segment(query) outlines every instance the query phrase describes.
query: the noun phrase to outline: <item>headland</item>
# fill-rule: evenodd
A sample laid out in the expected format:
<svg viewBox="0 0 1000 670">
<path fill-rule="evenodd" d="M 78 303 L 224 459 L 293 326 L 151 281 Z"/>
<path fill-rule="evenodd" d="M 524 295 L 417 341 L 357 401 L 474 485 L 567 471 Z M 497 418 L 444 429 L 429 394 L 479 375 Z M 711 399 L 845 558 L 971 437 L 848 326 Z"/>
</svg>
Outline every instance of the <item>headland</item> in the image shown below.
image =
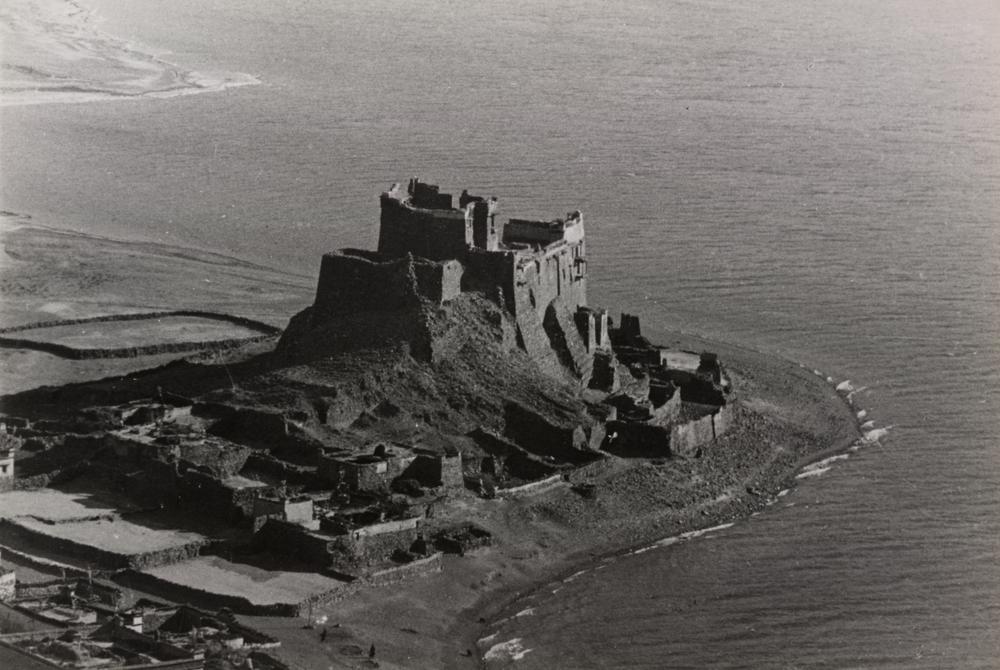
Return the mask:
<svg viewBox="0 0 1000 670">
<path fill-rule="evenodd" d="M 208 617 L 221 610 L 281 646 L 251 645 L 231 659 L 283 667 L 469 667 L 499 659 L 488 623 L 518 596 L 595 559 L 745 517 L 773 502 L 804 464 L 848 448 L 860 436 L 850 404 L 813 371 L 753 351 L 676 333 L 644 333 L 639 317 L 588 306 L 586 236 L 580 211 L 556 219 L 498 219 L 500 200 L 462 193 L 458 199 L 416 179 L 381 194 L 378 250 L 339 250 L 323 256 L 313 299 L 275 336 L 260 311 L 211 309 L 215 323 L 261 324 L 248 338 L 202 338 L 185 360 L 101 380 L 21 391 L 1 398 L 11 445 L 6 493 L 0 493 L 0 538 L 6 560 L 25 574 L 50 571 L 102 579 L 111 590 L 146 593 L 150 602 L 191 604 Z M 143 611 L 141 602 L 124 603 L 108 617 L 121 630 L 121 611 Z M 176 654 L 206 657 L 207 643 L 180 646 Z M 204 304 L 173 304 L 162 308 L 205 312 Z M 170 350 L 136 350 L 133 363 Z"/>
</svg>

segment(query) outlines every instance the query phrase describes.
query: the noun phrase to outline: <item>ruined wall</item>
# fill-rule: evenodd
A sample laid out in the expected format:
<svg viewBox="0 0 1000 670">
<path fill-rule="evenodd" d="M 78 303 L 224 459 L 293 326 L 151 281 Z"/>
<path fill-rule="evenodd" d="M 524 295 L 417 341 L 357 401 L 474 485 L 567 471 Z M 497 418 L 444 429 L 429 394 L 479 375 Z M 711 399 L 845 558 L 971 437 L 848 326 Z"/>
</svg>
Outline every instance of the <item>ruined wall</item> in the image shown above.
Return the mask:
<svg viewBox="0 0 1000 670">
<path fill-rule="evenodd" d="M 326 481 L 335 484 L 342 481 L 353 491 L 379 491 L 387 488 L 392 480 L 402 475 L 417 457 L 406 453 L 405 455 L 394 455 L 385 459 L 374 456 L 345 457 L 337 455 L 321 455 L 318 462 L 317 475 Z"/>
<path fill-rule="evenodd" d="M 538 456 L 528 453 L 523 447 L 481 428 L 477 428 L 470 435 L 479 447 L 489 454 L 493 461 L 493 473 L 499 476 L 513 478 L 529 482 L 551 476 L 555 471 L 555 467 Z"/>
<path fill-rule="evenodd" d="M 726 433 L 730 428 L 735 419 L 735 411 L 733 405 L 728 404 L 720 408 L 718 412 L 712 415 L 713 421 L 713 429 L 714 437 L 717 439 Z"/>
<path fill-rule="evenodd" d="M 457 456 L 451 457 L 440 455 L 419 454 L 398 476 L 405 479 L 414 479 L 424 486 L 433 487 L 442 486 L 454 488 L 462 488 L 464 484 L 461 466 L 461 458 Z"/>
<path fill-rule="evenodd" d="M 406 310 L 415 306 L 417 299 L 417 283 L 412 258 L 406 256 L 388 259 L 365 251 L 349 249 L 323 255 L 314 306 L 316 313 L 326 315 L 350 314 L 375 310 L 380 311 Z"/>
<path fill-rule="evenodd" d="M 180 473 L 177 482 L 177 490 L 182 505 L 190 509 L 196 509 L 203 513 L 217 518 L 237 522 L 252 516 L 254 499 L 264 495 L 274 496 L 278 494 L 274 487 L 266 486 L 239 488 L 234 488 L 227 486 L 210 474 L 194 469 L 188 469 Z"/>
<path fill-rule="evenodd" d="M 314 504 L 312 499 L 308 498 L 298 499 L 289 499 L 257 497 L 253 503 L 253 517 L 257 518 L 263 516 L 276 517 L 289 522 L 299 524 L 308 523 L 313 521 Z"/>
<path fill-rule="evenodd" d="M 543 320 L 543 327 L 548 338 L 550 345 L 559 359 L 561 364 L 586 385 L 589 381 L 593 366 L 593 359 L 582 339 L 574 317 L 561 300 L 556 300 L 546 308 Z"/>
<path fill-rule="evenodd" d="M 389 256 L 402 256 L 408 253 L 433 260 L 459 259 L 466 249 L 473 245 L 473 229 L 471 217 L 467 217 L 465 211 L 456 209 L 432 209 L 415 207 L 389 194 L 383 194 L 380 199 L 381 213 L 378 251 Z M 441 201 L 438 205 L 451 204 Z"/>
<path fill-rule="evenodd" d="M 592 364 L 592 373 L 588 384 L 589 388 L 601 390 L 610 393 L 618 392 L 620 384 L 617 368 L 618 364 L 615 354 L 610 350 L 599 350 L 595 352 Z"/>
<path fill-rule="evenodd" d="M 609 438 L 605 447 L 608 452 L 624 457 L 670 457 L 673 453 L 672 430 L 653 424 L 622 421 L 615 420 L 608 423 L 606 429 Z"/>
<path fill-rule="evenodd" d="M 541 316 L 548 305 L 557 298 L 561 298 L 571 312 L 575 312 L 577 307 L 586 305 L 586 271 L 583 242 L 571 244 L 560 243 L 540 254 L 529 254 L 521 252 L 516 272 L 516 282 L 519 290 L 529 291 L 529 300 Z"/>
<path fill-rule="evenodd" d="M 671 446 L 675 453 L 682 455 L 689 455 L 695 452 L 697 448 L 715 439 L 713 420 L 713 415 L 707 415 L 700 418 L 677 424 L 672 427 L 670 440 Z"/>
<path fill-rule="evenodd" d="M 1 567 L 0 570 L 0 602 L 5 602 L 11 600 L 17 595 L 16 582 L 16 575 L 15 571 L 3 572 Z"/>
<path fill-rule="evenodd" d="M 333 538 L 311 532 L 298 524 L 275 519 L 268 519 L 254 536 L 253 543 L 255 547 L 263 550 L 296 558 L 324 569 L 330 565 L 331 542 Z"/>
<path fill-rule="evenodd" d="M 276 352 L 279 358 L 283 356 L 288 360 L 306 359 L 338 353 L 377 349 L 398 351 L 399 355 L 412 355 L 416 360 L 432 361 L 432 339 L 426 317 L 417 309 L 402 311 L 371 311 L 354 314 L 341 314 L 334 317 L 315 312 L 314 308 L 307 308 L 292 318 L 278 345 Z"/>
<path fill-rule="evenodd" d="M 504 414 L 504 435 L 515 442 L 527 451 L 544 457 L 549 456 L 568 462 L 580 462 L 589 459 L 589 455 L 583 452 L 589 446 L 587 433 L 581 424 L 558 425 L 551 422 L 536 412 L 518 403 L 510 402 L 505 405 Z"/>
<path fill-rule="evenodd" d="M 720 385 L 714 382 L 710 374 L 705 374 L 683 370 L 669 369 L 662 374 L 680 388 L 683 401 L 716 407 L 723 406 L 726 402 L 725 394 Z"/>
<path fill-rule="evenodd" d="M 518 344 L 538 366 L 541 371 L 551 376 L 564 380 L 569 371 L 563 367 L 555 350 L 551 345 L 543 324 L 543 320 L 535 306 L 531 301 L 530 292 L 519 287 L 514 296 L 516 305 L 515 318 L 517 340 Z"/>
<path fill-rule="evenodd" d="M 344 567 L 360 568 L 388 561 L 396 550 L 408 551 L 419 535 L 417 525 L 408 522 L 399 524 L 397 529 L 376 534 L 365 534 L 361 528 L 348 534 L 332 538 L 331 547 L 334 564 Z"/>
<path fill-rule="evenodd" d="M 312 486 L 317 483 L 316 474 L 308 467 L 294 465 L 278 459 L 268 454 L 255 453 L 250 455 L 246 462 L 244 473 L 259 473 L 275 480 L 283 480 L 290 485 Z"/>
<path fill-rule="evenodd" d="M 462 261 L 466 271 L 462 278 L 462 290 L 468 292 L 478 292 L 500 304 L 512 314 L 516 314 L 515 293 L 515 267 L 517 260 L 517 253 L 510 251 L 492 252 L 488 253 L 473 248 L 463 256 Z"/>
<path fill-rule="evenodd" d="M 414 270 L 417 281 L 417 289 L 421 297 L 436 304 L 442 304 L 455 299 L 460 295 L 464 270 L 462 264 L 456 260 L 448 260 L 440 262 L 432 262 L 421 259 L 414 259 Z"/>
<path fill-rule="evenodd" d="M 14 472 L 14 460 L 12 459 L 0 459 L 0 492 L 8 491 L 13 489 L 15 485 Z"/>
</svg>

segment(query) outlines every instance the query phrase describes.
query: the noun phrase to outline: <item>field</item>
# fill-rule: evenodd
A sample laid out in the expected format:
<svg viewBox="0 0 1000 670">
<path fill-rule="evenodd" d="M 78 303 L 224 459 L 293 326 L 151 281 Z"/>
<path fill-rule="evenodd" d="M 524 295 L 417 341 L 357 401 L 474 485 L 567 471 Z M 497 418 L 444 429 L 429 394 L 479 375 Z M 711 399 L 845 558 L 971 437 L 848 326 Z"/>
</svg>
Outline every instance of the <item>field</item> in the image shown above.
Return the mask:
<svg viewBox="0 0 1000 670">
<path fill-rule="evenodd" d="M 191 543 L 204 541 L 206 538 L 200 534 L 166 529 L 152 528 L 134 523 L 121 518 L 92 520 L 50 524 L 27 518 L 17 519 L 18 525 L 36 533 L 99 548 L 109 552 L 126 555 L 139 554 L 184 546 Z"/>
<path fill-rule="evenodd" d="M 93 322 L 40 328 L 21 331 L 17 336 L 40 342 L 59 344 L 78 349 L 112 349 L 145 346 L 153 344 L 169 344 L 195 341 L 202 342 L 248 338 L 260 335 L 259 331 L 229 322 L 193 316 L 161 316 L 149 319 Z"/>
<path fill-rule="evenodd" d="M 90 493 L 84 492 L 66 492 L 54 489 L 40 489 L 29 491 L 11 491 L 0 494 L 0 518 L 11 518 L 27 516 L 50 520 L 55 522 L 113 514 L 117 510 L 105 501 Z"/>
<path fill-rule="evenodd" d="M 282 603 L 298 603 L 312 595 L 326 592 L 342 587 L 344 583 L 312 572 L 295 572 L 267 570 L 245 564 L 234 563 L 219 557 L 204 556 L 189 561 L 148 569 L 143 572 L 158 578 L 178 585 L 218 594 L 243 597 L 256 605 L 266 605 Z"/>
</svg>

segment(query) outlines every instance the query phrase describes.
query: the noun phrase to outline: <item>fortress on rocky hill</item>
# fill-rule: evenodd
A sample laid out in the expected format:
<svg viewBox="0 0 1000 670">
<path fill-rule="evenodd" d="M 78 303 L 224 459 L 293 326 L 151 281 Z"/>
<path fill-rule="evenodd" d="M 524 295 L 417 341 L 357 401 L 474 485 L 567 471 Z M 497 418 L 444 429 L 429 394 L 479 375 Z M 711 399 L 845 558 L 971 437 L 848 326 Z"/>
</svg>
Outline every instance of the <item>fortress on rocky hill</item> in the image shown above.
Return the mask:
<svg viewBox="0 0 1000 670">
<path fill-rule="evenodd" d="M 412 178 L 405 189 L 396 183 L 380 196 L 380 226 L 377 252 L 345 249 L 323 255 L 314 305 L 292 318 L 276 352 L 293 360 L 401 347 L 413 359 L 433 365 L 453 359 L 460 351 L 522 351 L 541 373 L 579 388 L 592 422 L 607 429 L 605 448 L 624 452 L 657 454 L 693 452 L 725 431 L 732 414 L 729 383 L 715 354 L 669 351 L 653 345 L 641 335 L 638 318 L 624 313 L 616 328 L 606 312 L 587 306 L 587 259 L 583 215 L 578 211 L 550 220 L 511 218 L 505 223 L 498 220 L 499 200 L 462 193 L 457 199 L 435 186 Z"/>
<path fill-rule="evenodd" d="M 432 338 L 413 322 L 388 324 L 381 317 L 378 329 L 372 318 L 356 318 L 360 315 L 405 314 L 423 302 L 441 307 L 463 294 L 477 293 L 496 303 L 513 318 L 516 343 L 546 371 L 558 375 L 567 372 L 588 384 L 592 380 L 594 353 L 602 352 L 606 372 L 611 350 L 608 313 L 587 308 L 587 271 L 584 220 L 579 210 L 553 220 L 511 219 L 505 224 L 497 220 L 498 199 L 473 196 L 463 191 L 455 208 L 454 196 L 413 178 L 404 192 L 398 183 L 380 196 L 381 212 L 378 252 L 346 249 L 323 255 L 311 324 L 335 319 L 343 328 L 329 336 L 342 348 L 353 349 L 359 334 L 366 343 L 380 331 L 408 337 L 414 357 L 433 360 L 442 354 L 434 351 Z"/>
</svg>

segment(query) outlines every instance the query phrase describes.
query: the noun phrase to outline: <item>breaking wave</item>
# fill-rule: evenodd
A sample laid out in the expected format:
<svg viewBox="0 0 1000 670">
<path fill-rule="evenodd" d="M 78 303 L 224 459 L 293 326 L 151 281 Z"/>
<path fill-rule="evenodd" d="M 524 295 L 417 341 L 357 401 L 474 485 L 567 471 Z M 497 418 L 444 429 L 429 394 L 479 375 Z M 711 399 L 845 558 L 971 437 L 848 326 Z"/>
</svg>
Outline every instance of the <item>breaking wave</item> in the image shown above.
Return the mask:
<svg viewBox="0 0 1000 670">
<path fill-rule="evenodd" d="M 3 44 L 0 67 L 0 102 L 2 106 L 168 97 L 223 90 L 227 88 L 261 83 L 249 74 L 225 72 L 198 72 L 184 69 L 161 59 L 148 51 L 105 33 L 98 28 L 99 20 L 95 13 L 71 0 L 13 0 L 0 6 L 0 40 Z"/>
<path fill-rule="evenodd" d="M 526 649 L 522 644 L 522 638 L 513 638 L 511 640 L 493 645 L 483 656 L 483 661 L 502 661 L 511 660 L 515 661 L 520 660 L 533 649 Z"/>
</svg>

